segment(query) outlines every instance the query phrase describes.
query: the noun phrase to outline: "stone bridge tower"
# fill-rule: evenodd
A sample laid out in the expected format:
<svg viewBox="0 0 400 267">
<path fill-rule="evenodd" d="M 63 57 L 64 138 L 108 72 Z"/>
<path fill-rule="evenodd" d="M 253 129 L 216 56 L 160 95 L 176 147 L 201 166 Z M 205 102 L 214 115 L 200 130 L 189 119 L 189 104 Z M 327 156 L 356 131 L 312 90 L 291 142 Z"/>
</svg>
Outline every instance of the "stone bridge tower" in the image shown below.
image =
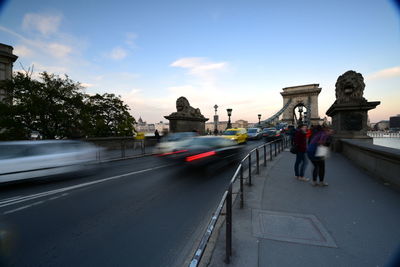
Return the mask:
<svg viewBox="0 0 400 267">
<path fill-rule="evenodd" d="M 12 75 L 12 70 L 13 64 L 16 60 L 18 58 L 17 56 L 13 54 L 13 47 L 11 46 L 0 43 L 0 81 L 8 79 L 11 79 Z M 4 90 L 0 89 L 0 103 L 6 97 L 6 93 Z"/>
<path fill-rule="evenodd" d="M 295 108 L 301 107 L 305 109 L 304 112 L 306 112 L 304 115 L 303 122 L 307 124 L 311 124 L 315 125 L 319 124 L 320 120 L 318 110 L 318 96 L 321 91 L 319 84 L 309 84 L 305 85 L 295 86 L 283 88 L 283 92 L 281 92 L 283 99 L 283 106 L 286 107 L 282 115 L 282 121 L 286 122 L 290 125 L 296 125 L 295 116 Z"/>
</svg>

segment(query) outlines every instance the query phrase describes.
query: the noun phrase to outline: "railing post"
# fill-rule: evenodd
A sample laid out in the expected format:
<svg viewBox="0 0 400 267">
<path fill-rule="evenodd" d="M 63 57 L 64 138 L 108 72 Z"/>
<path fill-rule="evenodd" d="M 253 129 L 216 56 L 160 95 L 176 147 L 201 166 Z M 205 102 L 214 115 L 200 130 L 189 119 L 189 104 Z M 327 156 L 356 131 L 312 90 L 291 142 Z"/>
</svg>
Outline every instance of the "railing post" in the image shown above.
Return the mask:
<svg viewBox="0 0 400 267">
<path fill-rule="evenodd" d="M 259 161 L 259 151 L 257 147 L 256 149 L 256 162 L 257 166 L 256 164 L 257 168 L 257 174 L 260 174 Z"/>
<path fill-rule="evenodd" d="M 228 190 L 228 192 L 226 200 L 226 256 L 225 261 L 228 265 L 230 262 L 230 257 L 232 254 L 232 184 L 230 184 Z"/>
<path fill-rule="evenodd" d="M 244 206 L 244 197 L 243 180 L 243 164 L 241 164 L 240 171 L 240 208 L 242 209 Z"/>
<path fill-rule="evenodd" d="M 270 143 L 270 160 L 272 161 L 273 160 L 272 157 L 272 143 Z"/>
<path fill-rule="evenodd" d="M 248 159 L 249 164 L 248 164 L 249 166 L 248 167 L 249 171 L 248 169 L 249 174 L 249 178 L 248 176 L 249 180 L 249 186 L 253 185 L 252 184 L 251 177 L 251 154 L 250 152 Z"/>
<path fill-rule="evenodd" d="M 266 168 L 267 164 L 267 160 L 266 151 L 266 146 L 264 143 L 263 147 L 264 153 L 264 165 Z"/>
<path fill-rule="evenodd" d="M 275 141 L 274 143 L 275 157 L 277 156 L 277 146 Z"/>
</svg>

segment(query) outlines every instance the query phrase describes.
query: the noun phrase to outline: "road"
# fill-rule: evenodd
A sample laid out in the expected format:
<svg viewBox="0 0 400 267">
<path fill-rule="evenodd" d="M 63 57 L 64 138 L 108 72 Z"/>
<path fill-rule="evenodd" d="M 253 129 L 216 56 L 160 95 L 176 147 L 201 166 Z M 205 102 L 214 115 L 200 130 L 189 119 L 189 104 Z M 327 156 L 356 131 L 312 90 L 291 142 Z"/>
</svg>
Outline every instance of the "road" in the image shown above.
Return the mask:
<svg viewBox="0 0 400 267">
<path fill-rule="evenodd" d="M 55 179 L 47 179 L 15 185 L 0 187 L 0 266 L 181 266 L 197 242 L 236 168 L 236 163 L 202 172 L 192 172 L 159 160 L 155 157 L 143 157 L 134 159 L 103 163 L 86 175 L 75 174 Z M 245 146 L 244 153 L 258 145 L 262 141 L 252 141 Z"/>
</svg>

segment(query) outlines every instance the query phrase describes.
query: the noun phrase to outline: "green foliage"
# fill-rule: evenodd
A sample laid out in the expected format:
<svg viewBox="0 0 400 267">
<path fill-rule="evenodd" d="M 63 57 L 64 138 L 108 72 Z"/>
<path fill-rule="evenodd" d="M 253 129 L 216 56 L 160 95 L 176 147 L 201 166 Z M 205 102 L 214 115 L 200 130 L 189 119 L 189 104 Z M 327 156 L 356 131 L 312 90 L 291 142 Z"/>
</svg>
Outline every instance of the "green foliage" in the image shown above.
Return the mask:
<svg viewBox="0 0 400 267">
<path fill-rule="evenodd" d="M 134 119 L 129 113 L 129 107 L 118 97 L 113 94 L 107 94 L 90 96 L 84 93 L 80 84 L 71 80 L 68 76 L 62 77 L 44 72 L 40 76 L 40 81 L 31 78 L 29 74 L 17 73 L 11 80 L 3 81 L 0 85 L 0 89 L 6 90 L 7 97 L 4 102 L 0 102 L 0 140 L 10 140 L 27 139 L 32 131 L 39 131 L 46 139 L 63 138 L 98 137 L 132 135 Z"/>
</svg>

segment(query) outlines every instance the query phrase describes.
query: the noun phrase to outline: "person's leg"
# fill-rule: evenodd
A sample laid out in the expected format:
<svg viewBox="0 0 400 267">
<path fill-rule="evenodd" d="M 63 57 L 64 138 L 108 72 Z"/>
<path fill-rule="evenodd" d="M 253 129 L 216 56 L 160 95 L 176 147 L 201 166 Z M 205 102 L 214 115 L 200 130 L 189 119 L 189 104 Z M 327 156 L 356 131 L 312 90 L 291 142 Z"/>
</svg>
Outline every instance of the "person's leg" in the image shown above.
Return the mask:
<svg viewBox="0 0 400 267">
<path fill-rule="evenodd" d="M 318 165 L 317 161 L 311 160 L 313 161 L 311 161 L 313 165 L 312 178 L 313 182 L 317 182 L 318 170 Z"/>
<path fill-rule="evenodd" d="M 301 159 L 300 160 L 301 156 L 300 158 L 300 152 L 299 152 L 297 153 L 296 154 L 296 159 L 294 167 L 295 175 L 298 179 L 300 175 L 299 172 L 299 166 Z"/>
<path fill-rule="evenodd" d="M 324 181 L 325 167 L 325 161 L 323 160 L 321 160 L 319 164 L 319 178 L 320 182 L 323 182 Z"/>
<path fill-rule="evenodd" d="M 326 186 L 329 184 L 325 182 L 324 183 L 325 167 L 325 160 L 321 160 L 320 162 L 319 171 L 320 185 L 322 186 Z"/>
<path fill-rule="evenodd" d="M 306 153 L 304 152 L 299 153 L 301 154 L 300 173 L 299 171 L 300 178 L 299 179 L 303 181 L 307 181 L 310 180 L 304 177 L 305 171 L 307 164 L 307 162 Z"/>
</svg>

